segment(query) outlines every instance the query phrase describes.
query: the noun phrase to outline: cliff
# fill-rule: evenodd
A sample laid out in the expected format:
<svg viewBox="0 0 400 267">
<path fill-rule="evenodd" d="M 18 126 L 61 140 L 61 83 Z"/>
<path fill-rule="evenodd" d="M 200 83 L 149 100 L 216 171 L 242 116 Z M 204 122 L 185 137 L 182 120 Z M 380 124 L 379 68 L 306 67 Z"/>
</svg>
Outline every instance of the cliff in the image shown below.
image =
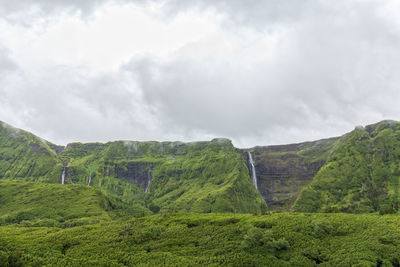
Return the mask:
<svg viewBox="0 0 400 267">
<path fill-rule="evenodd" d="M 259 146 L 249 150 L 252 154 L 255 166 L 259 191 L 271 210 L 289 210 L 293 204 L 302 188 L 310 183 L 316 174 L 326 161 L 339 138 L 333 138 L 310 142 L 296 144 L 273 146 Z M 248 168 L 251 170 L 247 154 L 243 154 L 247 159 Z"/>
</svg>

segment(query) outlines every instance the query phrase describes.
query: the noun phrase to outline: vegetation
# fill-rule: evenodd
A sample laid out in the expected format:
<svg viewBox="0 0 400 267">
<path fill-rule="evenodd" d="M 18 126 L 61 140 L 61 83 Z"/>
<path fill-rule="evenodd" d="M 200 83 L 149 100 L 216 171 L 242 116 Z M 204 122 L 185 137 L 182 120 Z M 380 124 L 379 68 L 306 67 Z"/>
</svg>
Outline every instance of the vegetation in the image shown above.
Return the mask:
<svg viewBox="0 0 400 267">
<path fill-rule="evenodd" d="M 58 161 L 56 153 L 50 148 L 49 143 L 29 133 L 19 129 L 14 128 L 0 121 L 0 178 L 22 178 L 26 180 L 32 180 L 44 182 L 60 182 L 60 173 L 61 163 Z"/>
<path fill-rule="evenodd" d="M 0 226 L 0 265 L 5 266 L 9 265 L 40 266 L 46 265 L 57 266 L 154 266 L 160 265 L 177 266 L 310 266 L 318 265 L 325 266 L 399 266 L 400 260 L 399 252 L 400 240 L 400 218 L 395 215 L 312 214 L 280 213 L 261 216 L 237 214 L 204 214 L 177 213 L 173 214 L 162 214 L 135 219 L 107 221 L 92 225 L 79 226 L 63 229 L 55 227 L 22 227 Z"/>
<path fill-rule="evenodd" d="M 307 212 L 350 212 L 361 213 L 378 211 L 383 214 L 397 212 L 399 204 L 400 152 L 400 123 L 389 121 L 385 121 L 365 127 L 358 127 L 353 131 L 340 139 L 329 159 L 309 185 L 303 189 L 292 210 Z"/>
<path fill-rule="evenodd" d="M 111 197 L 120 199 L 132 206 L 145 206 L 152 207 L 153 212 L 164 211 L 227 212 L 239 212 L 264 213 L 267 209 L 266 204 L 258 192 L 252 185 L 244 158 L 237 152 L 230 141 L 226 139 L 215 139 L 210 142 L 196 142 L 192 143 L 172 142 L 143 142 L 121 141 L 105 143 L 73 143 L 63 147 L 52 144 L 20 129 L 16 129 L 2 122 L 0 128 L 0 178 L 8 178 L 49 183 L 61 183 L 61 175 L 65 172 L 65 183 L 87 185 L 98 188 L 104 193 Z"/>
<path fill-rule="evenodd" d="M 128 202 L 137 202 L 144 199 L 148 206 L 152 206 L 154 210 L 169 211 L 220 212 L 239 212 L 264 213 L 267 209 L 266 204 L 252 184 L 244 158 L 237 152 L 229 140 L 225 139 L 215 139 L 210 142 L 183 143 L 179 142 L 137 142 L 119 141 L 102 144 L 97 143 L 89 144 L 74 143 L 67 146 L 60 156 L 67 167 L 67 182 L 74 183 L 88 184 L 89 174 L 91 178 L 91 185 L 100 188 L 106 193 L 115 197 L 120 197 Z"/>
<path fill-rule="evenodd" d="M 99 222 L 127 216 L 141 216 L 153 214 L 143 206 L 137 205 L 128 205 L 118 200 L 106 196 L 99 191 L 87 186 L 77 185 L 70 185 L 48 184 L 30 182 L 26 182 L 15 180 L 0 180 L 0 225 L 13 225 L 34 227 L 51 226 L 64 228 L 79 225 L 94 224 Z"/>
<path fill-rule="evenodd" d="M 342 137 L 295 145 L 286 146 L 286 151 L 272 147 L 254 152 L 255 157 L 269 156 L 261 162 L 307 178 L 292 187 L 302 191 L 291 209 L 298 212 L 271 213 L 250 179 L 244 152 L 234 148 L 228 139 L 215 139 L 209 142 L 182 143 L 178 142 L 134 142 L 122 141 L 84 144 L 74 143 L 64 147 L 54 145 L 31 134 L 4 124 L 0 126 L 0 266 L 269 266 L 400 266 L 400 240 L 399 191 L 400 167 L 400 123 L 386 121 L 365 127 L 359 127 Z M 289 206 L 293 195 L 282 197 L 282 202 Z M 60 184 L 61 173 L 65 170 L 66 185 Z"/>
</svg>

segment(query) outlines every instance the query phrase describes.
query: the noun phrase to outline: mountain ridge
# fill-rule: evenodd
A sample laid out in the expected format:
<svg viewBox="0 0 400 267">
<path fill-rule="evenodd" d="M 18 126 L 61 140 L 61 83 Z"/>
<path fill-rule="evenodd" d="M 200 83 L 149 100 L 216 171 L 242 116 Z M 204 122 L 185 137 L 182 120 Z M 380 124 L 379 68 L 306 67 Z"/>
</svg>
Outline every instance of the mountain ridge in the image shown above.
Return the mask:
<svg viewBox="0 0 400 267">
<path fill-rule="evenodd" d="M 380 122 L 364 126 L 358 126 L 352 131 L 341 136 L 285 145 L 257 146 L 246 149 L 235 148 L 229 139 L 221 138 L 197 142 L 119 141 L 83 143 L 75 142 L 62 146 L 56 145 L 28 132 L 0 122 L 0 178 L 5 179 L 9 178 L 48 183 L 60 183 L 63 172 L 66 184 L 82 184 L 95 187 L 107 194 L 133 204 L 143 203 L 154 211 L 227 212 L 264 213 L 266 209 L 288 211 L 344 211 L 349 212 L 360 211 L 371 212 L 383 209 L 398 209 L 397 200 L 393 199 L 394 191 L 398 192 L 396 181 L 397 172 L 393 166 L 397 164 L 397 159 L 393 159 L 392 166 L 384 160 L 376 161 L 377 166 L 367 167 L 372 161 L 365 155 L 359 158 L 365 158 L 356 169 L 348 172 L 352 174 L 359 170 L 372 167 L 373 171 L 366 171 L 365 175 L 375 176 L 374 171 L 391 167 L 392 171 L 380 180 L 360 181 L 352 187 L 352 194 L 356 194 L 363 204 L 357 204 L 359 208 L 346 208 L 338 204 L 345 198 L 355 199 L 349 196 L 342 195 L 329 204 L 317 204 L 322 198 L 322 187 L 317 185 L 321 179 L 342 179 L 343 190 L 352 179 L 336 168 L 333 172 L 327 172 L 327 166 L 342 166 L 336 162 L 340 157 L 340 151 L 359 149 L 359 153 L 375 153 L 377 157 L 388 149 L 394 149 L 392 145 L 385 145 L 386 140 L 390 143 L 396 143 L 400 133 L 400 121 L 385 120 Z M 252 153 L 257 179 L 258 191 L 252 184 L 252 176 L 248 153 Z M 379 153 L 366 149 L 377 140 L 383 139 Z M 335 195 L 328 188 L 324 187 L 325 198 Z M 346 155 L 346 160 L 357 162 L 352 153 Z M 400 151 L 389 152 L 392 158 L 400 157 Z M 359 193 L 366 189 L 375 191 L 367 194 Z M 391 200 L 372 200 L 372 198 L 383 199 L 390 195 Z M 364 142 L 363 146 L 358 147 L 358 142 Z M 311 196 L 314 189 L 318 192 Z"/>
</svg>

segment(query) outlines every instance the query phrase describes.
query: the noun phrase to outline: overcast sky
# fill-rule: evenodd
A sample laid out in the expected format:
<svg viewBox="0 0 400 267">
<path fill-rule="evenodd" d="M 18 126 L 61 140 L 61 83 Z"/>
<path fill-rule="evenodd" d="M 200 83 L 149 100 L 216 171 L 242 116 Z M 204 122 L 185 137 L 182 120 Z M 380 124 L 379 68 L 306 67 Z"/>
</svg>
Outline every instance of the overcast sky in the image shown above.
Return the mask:
<svg viewBox="0 0 400 267">
<path fill-rule="evenodd" d="M 64 144 L 74 141 L 145 140 L 179 140 L 183 141 L 206 140 L 216 137 L 229 137 L 238 147 L 299 142 L 340 135 L 358 126 L 386 119 L 400 120 L 400 2 L 396 0 L 247 0 L 168 0 L 164 1 L 106 0 L 36 0 L 0 1 L 0 120 L 32 132 L 55 143 Z"/>
</svg>

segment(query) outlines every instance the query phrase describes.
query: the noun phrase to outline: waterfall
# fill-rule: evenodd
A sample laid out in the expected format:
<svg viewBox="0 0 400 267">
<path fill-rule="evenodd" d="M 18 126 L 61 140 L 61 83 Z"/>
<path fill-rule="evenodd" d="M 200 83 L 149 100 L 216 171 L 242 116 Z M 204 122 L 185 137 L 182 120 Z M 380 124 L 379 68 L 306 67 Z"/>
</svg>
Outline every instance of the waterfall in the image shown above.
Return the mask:
<svg viewBox="0 0 400 267">
<path fill-rule="evenodd" d="M 249 160 L 250 165 L 251 163 L 251 170 L 252 168 L 251 175 L 251 176 L 253 184 L 258 191 L 257 180 L 256 172 L 254 162 L 252 157 L 251 152 L 248 152 Z"/>
<path fill-rule="evenodd" d="M 65 172 L 66 168 L 64 166 L 63 171 L 61 177 L 61 184 L 65 184 Z"/>
<path fill-rule="evenodd" d="M 152 174 L 151 170 L 148 170 L 148 174 L 147 185 L 145 191 L 145 193 L 147 193 L 150 186 L 150 185 Z"/>
<path fill-rule="evenodd" d="M 90 171 L 89 176 L 88 186 L 90 186 L 91 182 L 91 173 Z"/>
</svg>

